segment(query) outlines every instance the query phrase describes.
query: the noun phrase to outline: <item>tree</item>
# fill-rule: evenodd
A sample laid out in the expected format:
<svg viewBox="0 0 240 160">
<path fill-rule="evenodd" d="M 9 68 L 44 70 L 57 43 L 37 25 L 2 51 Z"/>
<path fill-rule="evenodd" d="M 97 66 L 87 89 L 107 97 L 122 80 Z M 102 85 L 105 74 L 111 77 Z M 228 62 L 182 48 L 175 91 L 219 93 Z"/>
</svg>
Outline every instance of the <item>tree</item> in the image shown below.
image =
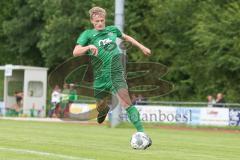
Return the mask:
<svg viewBox="0 0 240 160">
<path fill-rule="evenodd" d="M 14 61 L 14 57 L 12 53 L 11 55 L 11 51 L 10 46 L 9 48 L 6 38 L 7 40 L 7 36 L 3 34 L 3 29 L 2 25 L 5 20 L 8 20 L 12 18 L 13 12 L 13 8 L 11 4 L 12 2 L 12 0 L 8 1 L 0 1 L 0 23 L 1 21 L 0 30 L 0 60 L 0 64 L 4 64 L 11 63 Z"/>
<path fill-rule="evenodd" d="M 98 1 L 90 1 L 78 0 L 80 1 L 71 0 L 67 1 L 63 0 L 46 0 L 43 5 L 44 11 L 44 18 L 46 23 L 42 32 L 41 33 L 41 38 L 39 42 L 38 41 L 38 46 L 42 53 L 45 60 L 47 66 L 52 67 L 57 65 L 62 62 L 68 58 L 72 57 L 72 51 L 78 37 L 81 32 L 88 28 L 92 28 L 91 23 L 90 25 L 88 11 L 93 6 L 101 4 L 102 7 L 107 8 L 107 13 L 112 13 L 113 8 L 113 4 L 108 2 Z M 107 16 L 112 19 L 113 15 L 111 14 Z"/>
<path fill-rule="evenodd" d="M 218 92 L 224 92 L 227 96 L 228 101 L 240 102 L 240 86 L 237 85 L 240 79 L 240 56 L 239 52 L 240 48 L 239 28 L 240 24 L 240 2 L 233 0 L 171 0 L 153 0 L 149 1 L 141 0 L 127 0 L 125 6 L 125 21 L 124 32 L 134 37 L 152 50 L 153 55 L 148 58 L 144 57 L 137 48 L 132 48 L 128 50 L 129 61 L 145 61 L 158 62 L 165 65 L 169 68 L 169 72 L 163 79 L 167 80 L 175 84 L 175 90 L 169 95 L 159 98 L 161 100 L 195 100 L 193 101 L 205 100 L 207 94 L 214 94 Z M 8 63 L 43 66 L 47 66 L 51 70 L 72 56 L 72 50 L 80 33 L 84 30 L 92 27 L 89 21 L 88 9 L 94 6 L 98 6 L 106 8 L 108 14 L 107 23 L 112 25 L 114 20 L 114 1 L 93 0 L 89 1 L 79 0 L 45 0 L 41 1 L 35 0 L 10 0 L 0 2 L 0 19 L 1 23 L 0 30 L 0 63 L 4 64 Z"/>
<path fill-rule="evenodd" d="M 194 80 L 197 85 L 194 86 L 198 90 L 198 94 L 202 94 L 211 91 L 220 92 L 224 92 L 227 96 L 227 98 L 233 101 L 239 101 L 239 85 L 237 85 L 240 79 L 240 75 L 238 74 L 240 71 L 240 56 L 239 52 L 240 48 L 239 28 L 240 22 L 240 2 L 236 1 L 228 1 L 224 0 L 220 1 L 212 1 L 204 1 L 200 3 L 199 9 L 194 16 L 196 21 L 195 25 L 189 33 L 196 49 L 195 50 L 196 54 L 201 54 L 203 58 L 199 62 L 192 71 L 191 75 L 196 78 Z M 196 71 L 202 70 L 204 71 L 203 75 Z M 205 81 L 201 80 L 205 78 Z"/>
<path fill-rule="evenodd" d="M 41 52 L 36 45 L 39 40 L 39 33 L 43 25 L 42 16 L 42 12 L 41 1 L 33 0 L 13 0 L 11 5 L 13 9 L 12 18 L 4 21 L 2 25 L 4 34 L 7 38 L 8 48 L 11 50 L 10 55 L 17 61 L 13 61 L 14 63 L 28 65 L 32 65 L 43 66 L 44 62 L 41 56 Z"/>
</svg>

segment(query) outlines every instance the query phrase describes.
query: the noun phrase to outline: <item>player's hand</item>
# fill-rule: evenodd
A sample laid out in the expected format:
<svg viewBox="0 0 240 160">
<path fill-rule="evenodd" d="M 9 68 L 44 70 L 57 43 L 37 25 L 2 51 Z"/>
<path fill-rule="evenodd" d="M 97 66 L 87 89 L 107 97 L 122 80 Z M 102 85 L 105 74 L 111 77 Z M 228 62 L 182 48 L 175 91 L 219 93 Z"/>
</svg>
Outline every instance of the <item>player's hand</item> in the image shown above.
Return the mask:
<svg viewBox="0 0 240 160">
<path fill-rule="evenodd" d="M 141 46 L 141 49 L 144 54 L 144 55 L 148 56 L 151 55 L 151 50 L 148 48 L 143 46 L 142 48 Z"/>
<path fill-rule="evenodd" d="M 93 45 L 90 45 L 88 46 L 90 51 L 92 52 L 94 56 L 97 56 L 98 54 L 98 48 L 97 47 Z"/>
</svg>

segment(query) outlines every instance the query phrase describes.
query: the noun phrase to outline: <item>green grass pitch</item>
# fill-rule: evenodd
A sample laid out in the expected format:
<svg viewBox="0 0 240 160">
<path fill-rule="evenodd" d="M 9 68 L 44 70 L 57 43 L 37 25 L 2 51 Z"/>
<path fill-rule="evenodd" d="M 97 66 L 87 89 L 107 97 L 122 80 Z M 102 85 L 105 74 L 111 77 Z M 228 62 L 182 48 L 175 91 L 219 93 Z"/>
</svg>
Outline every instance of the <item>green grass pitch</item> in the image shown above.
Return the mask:
<svg viewBox="0 0 240 160">
<path fill-rule="evenodd" d="M 146 150 L 132 150 L 129 143 L 131 135 L 136 131 L 133 128 L 123 127 L 112 129 L 105 125 L 88 125 L 76 123 L 39 122 L 0 120 L 0 160 L 83 160 L 152 160 L 239 160 L 240 156 L 240 133 L 229 133 L 214 131 L 190 130 L 178 130 L 158 128 L 145 128 L 146 132 L 150 135 L 153 141 L 153 146 Z"/>
</svg>

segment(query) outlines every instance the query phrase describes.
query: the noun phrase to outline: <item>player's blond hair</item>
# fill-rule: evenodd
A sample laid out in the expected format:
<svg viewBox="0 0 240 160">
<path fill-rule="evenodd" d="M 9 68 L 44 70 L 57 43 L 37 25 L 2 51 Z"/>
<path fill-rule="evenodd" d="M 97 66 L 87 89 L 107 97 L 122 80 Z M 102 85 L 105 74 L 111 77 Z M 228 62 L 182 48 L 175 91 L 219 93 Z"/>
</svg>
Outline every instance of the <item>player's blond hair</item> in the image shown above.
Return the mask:
<svg viewBox="0 0 240 160">
<path fill-rule="evenodd" d="M 105 9 L 104 9 L 100 7 L 94 7 L 90 9 L 89 12 L 90 17 L 92 20 L 92 17 L 97 15 L 105 17 L 106 15 L 106 13 Z"/>
</svg>

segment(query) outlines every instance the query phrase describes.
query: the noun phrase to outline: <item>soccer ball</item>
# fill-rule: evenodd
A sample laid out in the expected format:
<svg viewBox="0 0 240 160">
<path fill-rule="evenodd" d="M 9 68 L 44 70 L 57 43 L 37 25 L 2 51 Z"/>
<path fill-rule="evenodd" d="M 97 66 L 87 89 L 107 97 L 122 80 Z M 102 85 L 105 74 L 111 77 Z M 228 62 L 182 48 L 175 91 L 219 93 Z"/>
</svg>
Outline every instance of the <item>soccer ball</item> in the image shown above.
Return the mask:
<svg viewBox="0 0 240 160">
<path fill-rule="evenodd" d="M 150 145 L 151 147 L 152 142 L 149 136 L 146 134 L 142 132 L 137 132 L 133 134 L 130 142 L 132 148 L 135 149 L 139 150 L 143 150 L 149 147 Z"/>
</svg>

